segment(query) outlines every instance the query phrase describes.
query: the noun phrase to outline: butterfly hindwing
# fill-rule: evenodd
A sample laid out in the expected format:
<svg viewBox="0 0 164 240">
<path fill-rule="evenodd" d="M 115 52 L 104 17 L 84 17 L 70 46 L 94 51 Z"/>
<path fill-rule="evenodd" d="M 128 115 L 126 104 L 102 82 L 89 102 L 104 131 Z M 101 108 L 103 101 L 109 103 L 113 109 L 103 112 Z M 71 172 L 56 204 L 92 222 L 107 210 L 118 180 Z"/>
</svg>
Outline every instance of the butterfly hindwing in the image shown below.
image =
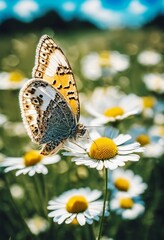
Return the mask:
<svg viewBox="0 0 164 240">
<path fill-rule="evenodd" d="M 27 131 L 32 140 L 37 143 L 43 145 L 42 150 L 42 154 L 46 155 L 54 153 L 60 149 L 64 143 L 67 138 L 75 137 L 77 124 L 76 119 L 70 107 L 63 96 L 55 89 L 48 83 L 40 79 L 32 79 L 26 83 L 24 87 L 20 90 L 20 104 L 23 120 Z"/>
<path fill-rule="evenodd" d="M 68 61 L 64 54 L 57 44 L 53 41 L 53 39 L 46 35 L 45 35 L 43 36 L 42 36 L 37 47 L 36 53 L 35 66 L 32 74 L 34 79 L 43 79 L 49 83 L 62 94 L 70 106 L 78 122 L 79 118 L 80 108 L 79 101 L 76 84 L 73 74 L 72 70 Z"/>
</svg>

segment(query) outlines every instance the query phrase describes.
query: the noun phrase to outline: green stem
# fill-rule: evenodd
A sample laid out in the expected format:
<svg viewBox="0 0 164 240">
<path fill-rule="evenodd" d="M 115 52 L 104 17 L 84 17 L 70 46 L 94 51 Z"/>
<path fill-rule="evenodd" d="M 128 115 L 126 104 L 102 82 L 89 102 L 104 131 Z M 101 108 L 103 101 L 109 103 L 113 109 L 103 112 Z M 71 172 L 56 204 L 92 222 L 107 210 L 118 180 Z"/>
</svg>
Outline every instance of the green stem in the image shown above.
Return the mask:
<svg viewBox="0 0 164 240">
<path fill-rule="evenodd" d="M 15 209 L 20 219 L 20 223 L 21 221 L 24 226 L 24 228 L 28 236 L 32 237 L 33 240 L 33 236 L 34 237 L 29 228 L 21 213 L 14 200 L 10 190 L 9 184 L 7 178 L 8 177 L 3 178 L 5 179 L 6 186 L 7 188 L 11 203 Z"/>
<path fill-rule="evenodd" d="M 99 233 L 97 240 L 100 240 L 102 231 L 103 224 L 104 220 L 105 212 L 106 202 L 107 196 L 108 190 L 107 192 L 108 177 L 108 171 L 105 167 L 105 181 L 104 179 L 105 183 L 104 195 L 103 210 L 100 224 Z"/>
<path fill-rule="evenodd" d="M 93 228 L 93 224 L 91 225 L 88 224 L 89 238 L 91 240 L 95 240 L 95 238 Z"/>
<path fill-rule="evenodd" d="M 44 197 L 42 193 L 41 186 L 42 188 L 41 183 L 39 177 L 36 173 L 33 177 L 35 186 L 36 192 L 38 196 L 38 200 L 39 202 L 40 208 L 42 211 L 44 216 L 47 218 L 47 214 L 44 204 Z"/>
</svg>

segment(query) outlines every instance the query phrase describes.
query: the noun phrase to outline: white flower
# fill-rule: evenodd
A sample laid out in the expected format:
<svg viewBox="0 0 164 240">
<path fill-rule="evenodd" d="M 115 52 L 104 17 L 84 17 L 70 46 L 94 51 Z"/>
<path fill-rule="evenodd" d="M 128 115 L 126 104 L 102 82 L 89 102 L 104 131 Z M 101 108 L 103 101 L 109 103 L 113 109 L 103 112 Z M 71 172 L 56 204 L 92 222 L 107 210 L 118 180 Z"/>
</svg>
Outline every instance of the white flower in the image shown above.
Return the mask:
<svg viewBox="0 0 164 240">
<path fill-rule="evenodd" d="M 25 82 L 26 80 L 27 82 L 27 78 L 25 78 L 23 74 L 19 71 L 14 71 L 16 72 L 9 72 L 11 73 L 5 72 L 1 72 L 0 75 L 0 89 L 18 89 L 22 87 Z"/>
<path fill-rule="evenodd" d="M 112 170 L 117 168 L 119 166 L 124 166 L 126 161 L 138 161 L 140 157 L 137 153 L 143 152 L 143 148 L 141 148 L 139 142 L 134 142 L 129 144 L 128 142 L 131 138 L 131 136 L 127 134 L 119 134 L 118 130 L 111 128 L 102 128 L 101 134 L 99 128 L 99 132 L 94 130 L 90 133 L 90 137 L 85 144 L 83 141 L 83 148 L 78 146 L 74 144 L 70 145 L 70 150 L 73 152 L 67 152 L 63 154 L 67 155 L 71 155 L 75 157 L 71 160 L 78 165 L 83 165 L 87 166 L 91 168 L 95 168 L 98 170 L 102 170 L 103 168 L 107 168 Z"/>
<path fill-rule="evenodd" d="M 32 150 L 28 152 L 22 157 L 6 157 L 2 163 L 0 163 L 1 168 L 2 167 L 5 167 L 4 171 L 7 172 L 14 170 L 18 170 L 16 172 L 16 176 L 20 175 L 21 174 L 29 174 L 27 175 L 32 176 L 36 173 L 48 174 L 48 170 L 46 166 L 44 165 L 47 165 L 59 162 L 60 160 L 60 156 L 58 155 L 45 157 L 42 155 L 38 153 L 40 152 L 36 150 Z"/>
<path fill-rule="evenodd" d="M 155 65 L 159 63 L 162 59 L 162 58 L 161 54 L 158 53 L 154 51 L 149 50 L 141 52 L 138 56 L 138 62 L 143 65 Z"/>
<path fill-rule="evenodd" d="M 47 220 L 40 216 L 36 215 L 32 218 L 28 219 L 26 219 L 26 222 L 29 228 L 33 234 L 37 235 L 42 232 L 46 231 L 46 230 L 49 226 L 49 224 Z"/>
<path fill-rule="evenodd" d="M 111 76 L 112 75 L 117 73 L 118 72 L 126 70 L 129 66 L 129 57 L 126 55 L 118 53 L 120 52 L 114 51 L 110 51 L 112 52 L 106 51 L 104 51 L 99 54 L 95 52 L 93 52 L 83 58 L 81 64 L 81 70 L 84 76 L 92 80 L 97 80 L 101 77 Z"/>
<path fill-rule="evenodd" d="M 93 220 L 99 220 L 99 216 L 103 215 L 102 214 L 103 206 L 103 202 L 102 200 L 98 200 L 102 194 L 102 192 L 98 190 L 92 190 L 89 188 L 82 188 L 78 189 L 73 189 L 65 192 L 58 197 L 54 198 L 53 200 L 49 201 L 48 209 L 52 211 L 48 214 L 48 216 L 53 218 L 53 221 L 58 223 L 59 224 L 63 223 L 64 222 L 67 224 L 73 223 L 74 224 L 78 224 L 82 226 L 86 224 L 86 223 L 91 224 L 93 223 Z M 106 215 L 108 215 L 108 213 L 106 210 Z"/>
<path fill-rule="evenodd" d="M 145 74 L 143 78 L 143 82 L 144 82 L 148 90 L 161 94 L 162 93 L 164 93 L 164 74 L 159 74 L 159 73 L 157 74 L 151 73 L 149 74 Z"/>
<path fill-rule="evenodd" d="M 140 96 L 141 102 L 142 113 L 145 118 L 153 118 L 154 116 L 154 111 L 156 107 L 158 104 L 158 103 L 155 97 L 151 96 L 142 96 L 141 98 Z"/>
<path fill-rule="evenodd" d="M 20 136 L 20 137 L 28 135 L 27 134 L 25 128 L 22 122 L 11 122 L 9 121 L 5 123 L 3 127 L 6 132 L 8 136 Z"/>
<path fill-rule="evenodd" d="M 160 113 L 159 111 L 159 113 L 157 112 L 154 117 L 154 123 L 158 125 L 161 125 L 161 127 L 164 126 L 164 113 Z M 162 132 L 161 131 L 161 133 L 162 133 Z"/>
<path fill-rule="evenodd" d="M 16 199 L 22 199 L 24 196 L 24 190 L 20 185 L 16 184 L 12 184 L 10 187 L 10 189 L 12 196 Z"/>
<path fill-rule="evenodd" d="M 162 125 L 153 125 L 152 128 L 151 126 L 149 130 L 150 134 L 151 135 L 158 136 L 162 138 L 164 138 L 164 124 Z"/>
<path fill-rule="evenodd" d="M 148 129 L 137 124 L 135 124 L 130 130 L 129 132 L 132 137 L 133 141 L 138 141 L 144 148 L 143 156 L 145 157 L 152 158 L 157 158 L 161 157 L 164 152 L 164 143 L 160 135 L 154 135 L 152 131 L 149 131 L 152 129 Z"/>
<path fill-rule="evenodd" d="M 115 196 L 110 202 L 110 207 L 111 211 L 116 211 L 117 214 L 121 215 L 123 219 L 134 219 L 138 217 L 138 216 L 144 212 L 145 208 L 142 201 L 138 198 L 137 200 L 134 198 L 130 198 L 132 197 L 128 195 L 130 194 L 119 192 L 115 194 Z"/>
<path fill-rule="evenodd" d="M 121 168 L 117 168 L 117 169 L 111 172 L 110 170 L 109 175 L 108 188 L 113 190 L 113 193 L 120 191 L 123 192 L 128 193 L 130 197 L 134 197 L 139 195 L 143 193 L 147 187 L 147 184 L 143 182 L 141 177 L 139 175 L 135 175 L 132 170 L 125 170 Z"/>
<path fill-rule="evenodd" d="M 157 158 L 161 157 L 164 153 L 164 141 L 163 139 L 159 139 L 157 142 L 153 142 L 144 147 L 145 148 L 143 156 L 149 158 Z"/>
<path fill-rule="evenodd" d="M 132 115 L 136 114 L 140 112 L 142 108 L 141 105 L 141 101 L 139 97 L 133 94 L 127 95 L 123 94 L 122 92 L 118 91 L 118 89 L 113 87 L 110 87 L 106 88 L 96 88 L 93 93 L 91 97 L 87 102 L 86 100 L 85 106 L 86 110 L 93 116 L 96 118 L 90 123 L 94 126 L 95 125 L 101 125 L 106 123 L 124 119 Z"/>
</svg>

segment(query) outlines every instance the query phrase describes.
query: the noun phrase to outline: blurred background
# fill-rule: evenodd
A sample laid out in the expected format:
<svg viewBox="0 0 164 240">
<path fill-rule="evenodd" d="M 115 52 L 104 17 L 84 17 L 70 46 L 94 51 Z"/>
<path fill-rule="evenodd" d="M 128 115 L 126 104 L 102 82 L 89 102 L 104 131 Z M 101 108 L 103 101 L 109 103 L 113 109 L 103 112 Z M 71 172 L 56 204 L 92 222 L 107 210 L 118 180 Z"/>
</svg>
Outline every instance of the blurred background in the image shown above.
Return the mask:
<svg viewBox="0 0 164 240">
<path fill-rule="evenodd" d="M 31 78 L 31 74 L 34 63 L 36 47 L 40 37 L 44 34 L 50 35 L 62 49 L 69 60 L 75 76 L 81 100 L 81 111 L 86 117 L 85 106 L 85 100 L 89 101 L 93 91 L 98 87 L 117 87 L 126 94 L 134 93 L 141 98 L 147 96 L 151 101 L 145 107 L 141 115 L 135 117 L 124 124 L 123 131 L 129 131 L 129 126 L 135 125 L 142 126 L 147 134 L 154 135 L 158 138 L 160 147 L 154 155 L 153 149 L 156 145 L 151 145 L 151 154 L 142 158 L 139 162 L 126 165 L 136 173 L 141 176 L 148 186 L 143 196 L 145 204 L 145 214 L 133 220 L 124 220 L 119 216 L 111 214 L 109 221 L 105 222 L 104 239 L 124 240 L 138 239 L 147 240 L 164 239 L 163 222 L 164 206 L 163 208 L 164 195 L 163 191 L 164 185 L 163 177 L 164 165 L 163 157 L 164 121 L 164 64 L 163 60 L 164 46 L 164 0 L 56 0 L 52 1 L 42 0 L 0 0 L 0 152 L 0 162 L 7 157 L 21 157 L 25 152 L 34 147 L 27 135 L 22 124 L 18 99 L 19 90 L 25 81 Z M 33 204 L 35 197 L 35 191 L 33 187 L 33 179 L 28 176 L 22 176 L 16 177 L 13 171 L 6 174 L 0 167 L 0 223 L 1 227 L 0 240 L 47 239 L 65 239 L 66 234 L 69 239 L 90 239 L 81 234 L 82 227 L 65 225 L 57 226 L 44 224 L 46 220 L 38 207 Z M 103 182 L 101 174 L 97 175 L 85 167 L 80 169 L 72 164 L 69 159 L 65 159 L 56 165 L 49 166 L 49 174 L 44 176 L 49 199 L 69 189 L 87 186 L 102 190 Z M 33 224 L 41 227 L 34 231 L 34 235 L 31 239 L 24 230 L 22 221 L 18 212 L 20 208 L 24 219 L 33 219 L 37 214 L 42 217 Z M 56 238 L 55 231 L 59 233 Z"/>
</svg>

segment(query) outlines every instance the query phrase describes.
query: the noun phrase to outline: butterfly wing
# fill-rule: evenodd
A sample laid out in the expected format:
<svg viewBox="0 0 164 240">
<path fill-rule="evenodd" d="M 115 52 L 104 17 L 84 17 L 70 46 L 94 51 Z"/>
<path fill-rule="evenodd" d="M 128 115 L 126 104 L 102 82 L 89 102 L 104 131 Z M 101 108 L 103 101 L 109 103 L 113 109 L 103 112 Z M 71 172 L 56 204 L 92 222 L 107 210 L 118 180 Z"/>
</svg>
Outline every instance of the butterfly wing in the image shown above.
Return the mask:
<svg viewBox="0 0 164 240">
<path fill-rule="evenodd" d="M 64 143 L 68 138 L 75 137 L 77 124 L 76 119 L 70 107 L 67 103 L 64 97 L 55 89 L 51 85 L 46 82 L 42 80 L 32 79 L 26 83 L 20 92 L 19 98 L 23 121 L 26 128 L 27 132 L 31 139 L 35 142 L 43 145 L 41 153 L 45 155 L 54 154 L 62 147 Z"/>
<path fill-rule="evenodd" d="M 76 84 L 73 74 L 72 70 L 68 61 L 64 54 L 57 44 L 53 41 L 53 39 L 46 35 L 43 35 L 40 40 L 36 51 L 35 66 L 32 73 L 33 78 L 38 79 L 43 79 L 49 83 L 63 95 L 66 100 L 69 104 L 78 122 L 79 118 L 80 108 L 79 101 Z"/>
</svg>

